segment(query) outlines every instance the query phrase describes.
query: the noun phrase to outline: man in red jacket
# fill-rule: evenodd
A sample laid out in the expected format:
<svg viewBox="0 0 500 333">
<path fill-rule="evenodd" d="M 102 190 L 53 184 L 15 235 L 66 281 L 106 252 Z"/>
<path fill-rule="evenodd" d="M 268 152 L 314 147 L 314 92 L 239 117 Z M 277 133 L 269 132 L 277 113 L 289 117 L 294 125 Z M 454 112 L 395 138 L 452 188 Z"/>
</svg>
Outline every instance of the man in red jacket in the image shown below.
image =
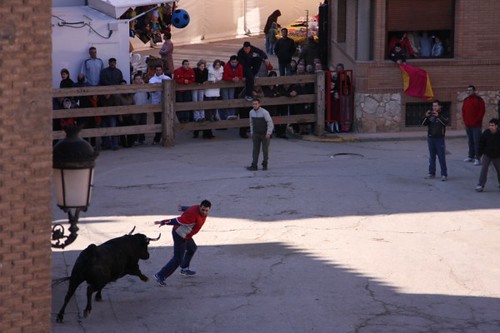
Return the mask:
<svg viewBox="0 0 500 333">
<path fill-rule="evenodd" d="M 464 98 L 462 109 L 462 115 L 468 139 L 468 157 L 463 161 L 470 162 L 474 161 L 474 165 L 480 165 L 479 152 L 479 142 L 481 135 L 482 124 L 485 113 L 485 104 L 483 99 L 477 95 L 475 86 L 471 85 L 467 88 L 468 97 Z"/>
<path fill-rule="evenodd" d="M 186 209 L 180 217 L 154 222 L 160 226 L 165 225 L 173 225 L 172 231 L 172 235 L 174 243 L 174 254 L 170 261 L 157 273 L 153 275 L 159 285 L 166 286 L 165 279 L 169 277 L 180 266 L 182 275 L 187 276 L 192 276 L 197 273 L 189 269 L 190 262 L 198 247 L 192 237 L 200 231 L 208 216 L 212 204 L 207 200 L 203 200 L 200 204 L 192 206 Z"/>
<path fill-rule="evenodd" d="M 179 87 L 186 85 L 190 85 L 194 83 L 195 79 L 195 74 L 193 68 L 191 68 L 188 60 L 182 60 L 182 66 L 178 68 L 174 71 L 174 79 Z M 188 102 L 192 101 L 192 96 L 191 91 L 177 90 L 176 93 L 176 102 Z M 190 111 L 182 111 L 177 113 L 180 123 L 186 123 L 190 121 Z"/>
</svg>

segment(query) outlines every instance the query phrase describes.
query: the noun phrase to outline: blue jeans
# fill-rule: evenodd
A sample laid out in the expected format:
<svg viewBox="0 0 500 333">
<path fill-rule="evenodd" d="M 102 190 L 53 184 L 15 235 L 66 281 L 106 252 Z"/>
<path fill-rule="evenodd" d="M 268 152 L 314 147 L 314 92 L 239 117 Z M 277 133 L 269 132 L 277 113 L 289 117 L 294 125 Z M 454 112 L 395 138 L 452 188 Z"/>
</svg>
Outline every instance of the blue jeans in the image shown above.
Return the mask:
<svg viewBox="0 0 500 333">
<path fill-rule="evenodd" d="M 204 101 L 204 90 L 193 90 L 192 92 L 191 90 L 192 96 L 192 101 L 195 102 L 200 102 Z M 199 121 L 197 120 L 205 119 L 205 111 L 203 110 L 195 110 L 194 109 L 193 114 L 194 121 Z"/>
<path fill-rule="evenodd" d="M 158 274 L 161 279 L 165 279 L 169 277 L 178 267 L 185 268 L 189 267 L 192 258 L 197 249 L 197 245 L 192 238 L 188 240 L 185 239 L 180 236 L 172 228 L 172 235 L 174 243 L 174 255 L 166 265 L 162 267 Z"/>
<path fill-rule="evenodd" d="M 280 76 L 287 76 L 291 75 L 291 67 L 290 63 L 279 63 L 279 70 Z"/>
<path fill-rule="evenodd" d="M 114 136 L 108 137 L 110 136 L 107 136 L 103 137 L 102 142 L 104 147 L 110 149 L 114 148 L 118 148 L 118 142 L 119 138 L 118 136 Z M 117 127 L 117 116 L 105 116 L 103 119 L 103 127 L 110 127 L 112 128 Z"/>
<path fill-rule="evenodd" d="M 221 96 L 223 100 L 230 100 L 235 98 L 235 88 L 221 88 L 220 93 Z M 222 120 L 226 120 L 228 116 L 235 115 L 235 109 L 233 108 L 229 108 L 227 109 L 220 109 L 219 111 L 219 115 L 221 119 Z"/>
<path fill-rule="evenodd" d="M 448 176 L 446 163 L 445 156 L 445 138 L 444 137 L 440 138 L 428 138 L 429 160 L 429 175 L 436 175 L 436 154 L 439 161 L 441 172 L 441 176 Z"/>
<path fill-rule="evenodd" d="M 480 138 L 481 134 L 481 127 L 466 127 L 466 132 L 468 139 L 468 157 L 474 159 L 478 159 L 479 143 Z"/>
</svg>

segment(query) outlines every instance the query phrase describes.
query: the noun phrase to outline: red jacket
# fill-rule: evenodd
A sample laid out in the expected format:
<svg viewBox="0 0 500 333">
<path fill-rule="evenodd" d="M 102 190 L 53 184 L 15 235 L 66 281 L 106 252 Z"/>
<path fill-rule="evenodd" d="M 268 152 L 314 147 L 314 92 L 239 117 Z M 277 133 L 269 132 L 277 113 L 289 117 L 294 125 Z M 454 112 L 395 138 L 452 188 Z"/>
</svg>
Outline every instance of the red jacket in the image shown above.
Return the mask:
<svg viewBox="0 0 500 333">
<path fill-rule="evenodd" d="M 468 97 L 464 99 L 462 109 L 462 115 L 465 126 L 470 127 L 482 127 L 482 123 L 485 112 L 485 103 L 483 99 L 477 95 L 473 95 Z"/>
<path fill-rule="evenodd" d="M 183 237 L 187 240 L 192 238 L 195 234 L 199 232 L 205 222 L 207 217 L 200 214 L 200 205 L 194 205 L 187 209 L 181 216 L 176 219 L 181 225 L 175 225 L 173 229 L 182 237 Z"/>
<path fill-rule="evenodd" d="M 241 64 L 239 62 L 235 69 L 232 67 L 229 61 L 224 65 L 223 76 L 223 80 L 226 81 L 233 81 L 233 77 L 238 77 L 240 81 L 243 79 L 243 68 Z"/>
<path fill-rule="evenodd" d="M 190 69 L 186 70 L 181 66 L 174 71 L 174 80 L 179 84 L 186 85 L 193 84 L 195 80 L 195 75 L 194 71 L 191 67 Z M 186 79 L 188 82 L 187 84 L 185 81 Z"/>
</svg>

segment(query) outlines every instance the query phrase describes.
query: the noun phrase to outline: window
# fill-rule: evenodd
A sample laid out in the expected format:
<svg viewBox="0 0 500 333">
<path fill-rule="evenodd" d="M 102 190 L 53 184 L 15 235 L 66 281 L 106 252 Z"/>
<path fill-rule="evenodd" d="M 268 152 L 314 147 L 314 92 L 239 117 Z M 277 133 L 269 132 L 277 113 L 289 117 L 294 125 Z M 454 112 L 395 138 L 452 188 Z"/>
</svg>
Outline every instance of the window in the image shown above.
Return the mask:
<svg viewBox="0 0 500 333">
<path fill-rule="evenodd" d="M 432 102 L 418 102 L 416 103 L 406 103 L 405 123 L 405 127 L 416 127 L 420 126 L 427 110 L 432 110 Z M 440 101 L 442 113 L 445 117 L 450 117 L 450 112 L 451 102 L 446 102 Z M 450 125 L 451 119 L 448 122 L 448 126 Z"/>
<path fill-rule="evenodd" d="M 387 0 L 386 26 L 387 28 L 386 36 L 387 48 L 386 58 L 388 58 L 390 53 L 396 42 L 400 42 L 402 47 L 408 58 L 418 57 L 419 58 L 453 58 L 455 4 L 455 0 L 423 0 L 416 2 L 412 0 Z"/>
</svg>

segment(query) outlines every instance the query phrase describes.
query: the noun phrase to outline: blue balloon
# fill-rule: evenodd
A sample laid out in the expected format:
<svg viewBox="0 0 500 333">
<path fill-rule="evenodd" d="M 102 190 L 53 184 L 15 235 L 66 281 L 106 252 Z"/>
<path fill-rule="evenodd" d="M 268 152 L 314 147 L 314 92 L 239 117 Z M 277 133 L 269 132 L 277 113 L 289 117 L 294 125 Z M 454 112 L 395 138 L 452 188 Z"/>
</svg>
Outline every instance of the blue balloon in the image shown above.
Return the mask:
<svg viewBox="0 0 500 333">
<path fill-rule="evenodd" d="M 172 25 L 177 28 L 181 29 L 185 27 L 189 24 L 190 20 L 190 17 L 186 10 L 180 9 L 176 9 L 172 14 Z"/>
</svg>

